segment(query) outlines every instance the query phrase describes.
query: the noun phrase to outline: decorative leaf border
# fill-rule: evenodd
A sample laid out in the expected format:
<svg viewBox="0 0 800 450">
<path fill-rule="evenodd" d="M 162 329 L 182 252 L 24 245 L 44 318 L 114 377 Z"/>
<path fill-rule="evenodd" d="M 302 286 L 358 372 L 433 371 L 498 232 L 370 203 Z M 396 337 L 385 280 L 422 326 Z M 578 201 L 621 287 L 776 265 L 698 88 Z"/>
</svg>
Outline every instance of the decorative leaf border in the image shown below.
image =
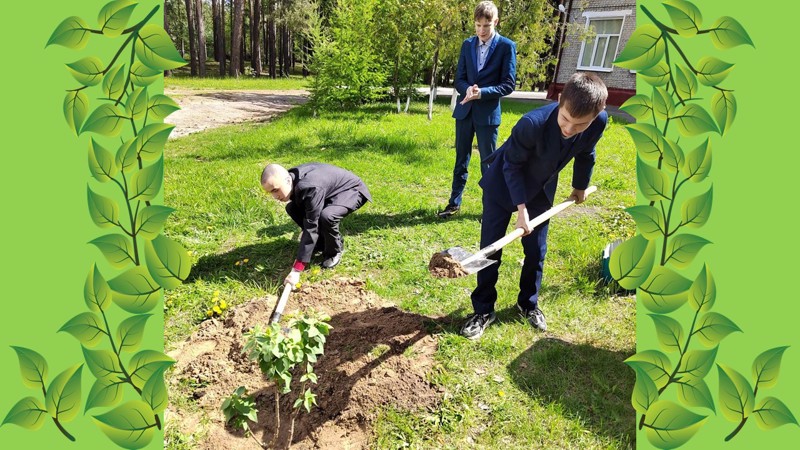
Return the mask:
<svg viewBox="0 0 800 450">
<path fill-rule="evenodd" d="M 85 280 L 83 296 L 88 310 L 68 320 L 59 330 L 74 336 L 81 344 L 84 362 L 62 372 L 47 385 L 48 364 L 42 355 L 28 348 L 12 347 L 18 354 L 23 382 L 28 386 L 42 391 L 45 403 L 33 397 L 22 398 L 11 410 L 1 424 L 11 423 L 33 430 L 40 428 L 48 414 L 67 439 L 76 440 L 61 425 L 77 417 L 81 401 L 81 371 L 84 364 L 96 379 L 84 403 L 84 413 L 95 408 L 114 408 L 93 417 L 95 424 L 118 446 L 129 449 L 143 448 L 150 443 L 167 405 L 167 392 L 163 372 L 175 362 L 160 350 L 139 349 L 151 311 L 162 301 L 164 289 L 175 288 L 188 277 L 191 267 L 187 251 L 179 244 L 163 234 L 164 226 L 173 209 L 152 203 L 161 192 L 164 172 L 163 149 L 173 126 L 162 123 L 164 118 L 180 108 L 168 97 L 161 94 L 150 95 L 148 88 L 166 71 L 186 64 L 161 25 L 149 23 L 161 7 L 157 4 L 140 20 L 129 24 L 139 2 L 128 0 L 112 0 L 100 9 L 95 29 L 79 16 L 67 17 L 55 29 L 46 43 L 76 50 L 84 48 L 93 34 L 120 42 L 117 52 L 106 62 L 99 56 L 88 56 L 65 65 L 79 86 L 68 90 L 63 105 L 64 119 L 77 138 L 90 133 L 87 162 L 92 179 L 87 185 L 87 206 L 92 221 L 108 233 L 90 241 L 102 254 L 114 273 L 104 273 L 93 263 Z M 108 313 L 113 304 L 130 314 L 113 328 Z M 94 348 L 104 342 L 104 348 Z"/>
<path fill-rule="evenodd" d="M 712 242 L 688 230 L 704 227 L 710 217 L 713 201 L 713 185 L 708 179 L 712 164 L 712 134 L 724 136 L 733 124 L 737 107 L 734 91 L 721 86 L 735 66 L 710 55 L 691 60 L 681 45 L 682 40 L 709 36 L 716 49 L 725 50 L 742 45 L 755 46 L 744 27 L 732 17 L 722 16 L 709 27 L 704 27 L 702 14 L 698 7 L 686 0 L 666 0 L 663 4 L 672 26 L 656 18 L 645 5 L 639 6 L 650 22 L 638 26 L 614 64 L 638 72 L 638 79 L 652 87 L 651 95 L 637 94 L 621 107 L 638 120 L 627 127 L 637 148 L 637 179 L 640 193 L 650 203 L 626 209 L 637 224 L 638 234 L 618 247 L 610 257 L 611 274 L 624 289 L 637 290 L 637 299 L 650 311 L 660 348 L 640 351 L 625 361 L 637 374 L 631 401 L 649 442 L 659 448 L 672 448 L 685 444 L 707 421 L 709 416 L 696 413 L 687 408 L 703 408 L 715 413 L 717 404 L 724 417 L 739 424 L 724 440 L 730 440 L 741 430 L 748 418 L 754 416 L 760 428 L 769 429 L 785 424 L 798 424 L 788 407 L 775 397 L 766 397 L 756 405 L 757 389 L 775 384 L 785 346 L 768 350 L 757 357 L 753 365 L 753 386 L 744 376 L 727 366 L 718 363 L 719 385 L 717 403 L 705 379 L 713 367 L 721 341 L 731 333 L 742 331 L 732 320 L 712 310 L 716 302 L 717 290 L 711 269 L 705 264 L 698 274 L 686 276 L 688 269 L 701 250 Z M 670 315 L 688 303 L 695 314 L 687 328 Z M 659 398 L 668 387 L 674 387 L 680 404 Z M 686 152 L 680 141 L 702 140 Z"/>
</svg>

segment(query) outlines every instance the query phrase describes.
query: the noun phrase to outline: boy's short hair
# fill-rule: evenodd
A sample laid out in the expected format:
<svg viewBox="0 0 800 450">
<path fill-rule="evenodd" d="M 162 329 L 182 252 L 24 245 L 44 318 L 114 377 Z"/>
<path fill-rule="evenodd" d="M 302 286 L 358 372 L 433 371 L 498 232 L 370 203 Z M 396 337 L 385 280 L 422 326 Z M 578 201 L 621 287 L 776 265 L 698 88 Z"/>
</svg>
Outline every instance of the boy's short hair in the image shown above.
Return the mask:
<svg viewBox="0 0 800 450">
<path fill-rule="evenodd" d="M 598 115 L 605 107 L 608 96 L 608 92 L 605 83 L 595 74 L 587 72 L 577 72 L 571 76 L 565 85 L 560 97 L 559 102 L 566 106 L 567 110 L 572 117 L 583 117 L 589 115 Z"/>
<path fill-rule="evenodd" d="M 498 10 L 495 4 L 491 1 L 481 1 L 476 7 L 474 11 L 474 20 L 476 21 L 481 19 L 485 19 L 491 21 L 498 18 L 499 16 Z"/>
</svg>

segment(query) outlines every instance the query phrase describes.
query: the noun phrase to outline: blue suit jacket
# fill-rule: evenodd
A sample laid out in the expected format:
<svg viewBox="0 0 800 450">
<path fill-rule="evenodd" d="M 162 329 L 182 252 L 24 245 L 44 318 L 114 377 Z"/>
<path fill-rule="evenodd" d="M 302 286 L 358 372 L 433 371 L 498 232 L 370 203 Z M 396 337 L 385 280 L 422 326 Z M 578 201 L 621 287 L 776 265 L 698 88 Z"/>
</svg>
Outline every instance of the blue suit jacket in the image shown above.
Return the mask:
<svg viewBox="0 0 800 450">
<path fill-rule="evenodd" d="M 462 43 L 455 80 L 455 87 L 459 93 L 456 106 L 452 116 L 457 119 L 464 119 L 472 112 L 474 122 L 478 125 L 500 125 L 501 118 L 500 98 L 509 94 L 514 91 L 516 83 L 516 43 L 496 32 L 491 42 L 483 69 L 478 73 L 477 58 L 477 47 L 479 40 L 477 36 L 473 36 L 467 39 Z M 469 87 L 477 84 L 481 89 L 481 98 L 462 105 L 460 103 Z"/>
<path fill-rule="evenodd" d="M 559 172 L 574 158 L 572 187 L 576 189 L 586 189 L 589 185 L 595 162 L 595 145 L 601 138 L 607 122 L 607 114 L 604 110 L 586 130 L 574 137 L 574 141 L 562 153 L 561 144 L 561 132 L 557 122 L 558 104 L 554 103 L 526 113 L 512 129 L 511 135 L 500 148 L 484 161 L 491 164 L 478 184 L 484 189 L 484 195 L 489 195 L 510 210 L 515 210 L 516 206 L 523 203 L 527 204 L 543 193 L 552 205 L 557 185 Z"/>
</svg>

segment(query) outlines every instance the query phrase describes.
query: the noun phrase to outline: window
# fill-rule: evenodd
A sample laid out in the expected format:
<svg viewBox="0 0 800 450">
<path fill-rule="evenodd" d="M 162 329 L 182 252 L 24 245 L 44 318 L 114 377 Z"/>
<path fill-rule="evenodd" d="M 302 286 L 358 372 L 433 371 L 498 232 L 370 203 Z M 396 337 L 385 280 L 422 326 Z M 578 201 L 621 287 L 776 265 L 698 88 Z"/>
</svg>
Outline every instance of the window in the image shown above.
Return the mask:
<svg viewBox="0 0 800 450">
<path fill-rule="evenodd" d="M 628 11 L 612 11 L 608 12 L 588 12 L 584 14 L 587 21 L 586 26 L 587 30 L 593 29 L 595 36 L 591 41 L 583 41 L 578 64 L 578 69 L 611 72 L 612 68 L 612 63 L 616 56 L 619 45 L 621 32 L 625 16 L 631 13 Z"/>
</svg>

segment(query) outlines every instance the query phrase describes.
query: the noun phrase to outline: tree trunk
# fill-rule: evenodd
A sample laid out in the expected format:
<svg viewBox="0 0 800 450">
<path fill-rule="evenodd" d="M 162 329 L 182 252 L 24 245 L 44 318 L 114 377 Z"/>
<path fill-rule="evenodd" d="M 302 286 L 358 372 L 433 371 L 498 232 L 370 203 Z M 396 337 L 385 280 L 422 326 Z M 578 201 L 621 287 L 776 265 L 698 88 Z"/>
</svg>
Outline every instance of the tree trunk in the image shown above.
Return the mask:
<svg viewBox="0 0 800 450">
<path fill-rule="evenodd" d="M 242 73 L 243 52 L 242 45 L 243 20 L 244 6 L 244 0 L 233 0 L 232 10 L 233 8 L 232 37 L 230 75 L 238 78 Z"/>
<path fill-rule="evenodd" d="M 220 76 L 225 76 L 226 72 L 225 34 L 225 27 L 224 0 L 212 0 L 213 29 L 214 39 L 214 54 L 215 60 L 219 62 L 219 70 Z"/>
<path fill-rule="evenodd" d="M 433 63 L 431 75 L 430 89 L 428 107 L 428 120 L 431 121 L 432 119 L 432 114 L 433 104 L 435 100 L 437 87 L 436 83 L 437 79 L 438 62 L 439 52 L 439 46 L 437 45 L 433 59 Z"/>
<path fill-rule="evenodd" d="M 195 0 L 196 33 L 197 37 L 198 74 L 202 77 L 206 77 L 206 71 L 207 53 L 203 11 L 203 4 L 202 0 Z"/>
<path fill-rule="evenodd" d="M 245 72 L 245 61 L 250 59 L 250 55 L 248 51 L 248 26 L 250 10 L 250 4 L 252 0 L 243 0 L 244 10 L 243 8 L 242 29 L 242 58 L 240 61 L 240 71 L 243 75 Z"/>
<path fill-rule="evenodd" d="M 164 21 L 163 23 L 164 29 L 168 35 L 170 34 L 168 16 L 168 7 L 170 4 L 169 2 L 165 2 L 164 5 Z M 165 77 L 171 76 L 172 72 L 171 70 L 167 70 L 163 72 Z"/>
<path fill-rule="evenodd" d="M 268 22 L 267 26 L 268 32 L 268 43 L 266 49 L 269 67 L 269 76 L 273 79 L 277 78 L 277 69 L 276 65 L 277 51 L 276 35 L 275 6 L 274 0 L 268 0 Z"/>
<path fill-rule="evenodd" d="M 184 0 L 186 9 L 190 52 L 190 72 L 192 76 L 197 76 L 197 53 L 195 33 L 195 19 L 192 6 L 194 2 L 191 0 Z"/>
<path fill-rule="evenodd" d="M 260 76 L 262 69 L 262 64 L 260 40 L 262 9 L 262 4 L 261 0 L 252 0 L 252 4 L 250 20 L 251 32 L 251 66 L 254 72 L 258 76 Z"/>
</svg>

